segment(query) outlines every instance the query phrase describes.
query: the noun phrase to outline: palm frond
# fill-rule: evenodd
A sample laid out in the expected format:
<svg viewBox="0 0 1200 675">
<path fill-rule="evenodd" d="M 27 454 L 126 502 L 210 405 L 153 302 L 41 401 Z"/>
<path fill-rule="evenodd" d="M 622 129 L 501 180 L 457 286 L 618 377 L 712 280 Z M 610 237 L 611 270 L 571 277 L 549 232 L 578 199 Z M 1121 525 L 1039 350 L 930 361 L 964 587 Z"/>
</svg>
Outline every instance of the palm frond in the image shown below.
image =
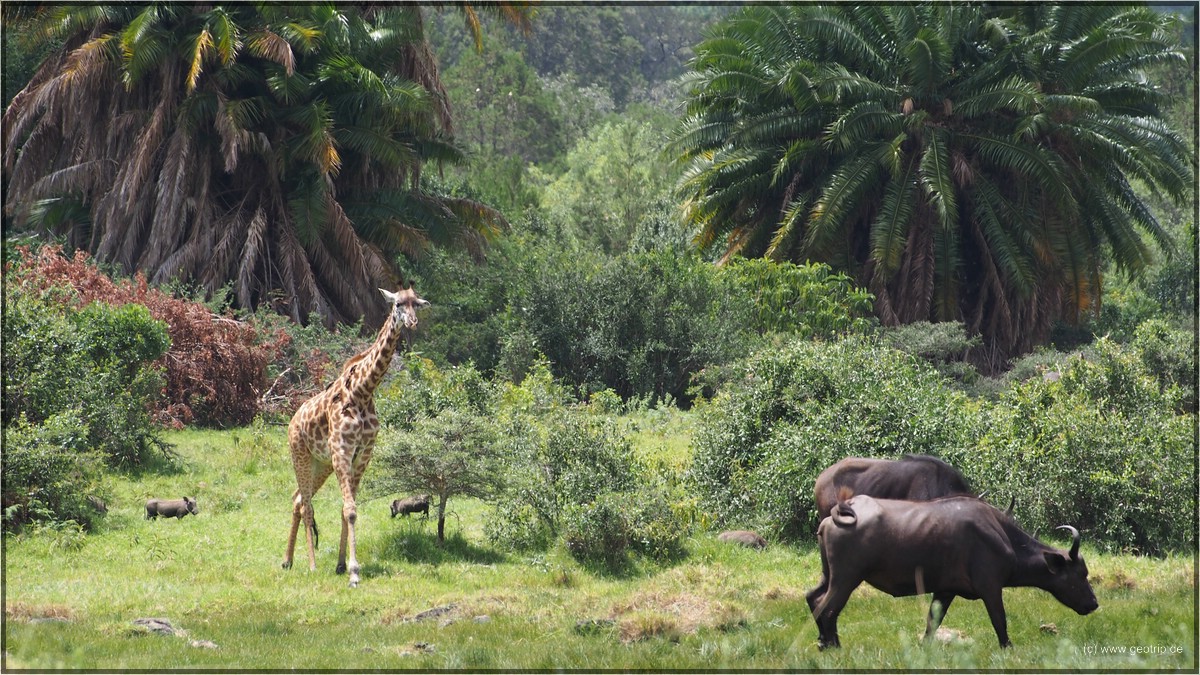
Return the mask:
<svg viewBox="0 0 1200 675">
<path fill-rule="evenodd" d="M 941 229 L 952 229 L 957 226 L 958 214 L 956 190 L 952 174 L 949 146 L 951 141 L 948 132 L 940 129 L 934 129 L 922 155 L 918 175 L 926 196 L 934 208 Z"/>
</svg>

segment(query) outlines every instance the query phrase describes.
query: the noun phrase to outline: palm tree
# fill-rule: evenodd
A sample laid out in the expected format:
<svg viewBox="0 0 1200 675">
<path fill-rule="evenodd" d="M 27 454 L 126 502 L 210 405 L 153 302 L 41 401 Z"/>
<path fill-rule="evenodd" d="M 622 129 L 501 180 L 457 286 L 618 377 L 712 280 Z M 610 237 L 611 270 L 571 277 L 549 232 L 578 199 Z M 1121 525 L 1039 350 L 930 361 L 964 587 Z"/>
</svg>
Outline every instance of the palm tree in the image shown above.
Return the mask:
<svg viewBox="0 0 1200 675">
<path fill-rule="evenodd" d="M 395 286 L 397 255 L 415 255 L 431 245 L 462 245 L 475 252 L 505 223 L 499 213 L 480 203 L 423 191 L 420 174 L 427 163 L 459 162 L 463 155 L 453 143 L 450 109 L 432 53 L 423 36 L 420 6 L 243 3 L 215 4 L 152 3 L 136 5 L 59 6 L 42 9 L 33 19 L 32 36 L 61 39 L 65 46 L 50 57 L 3 114 L 6 209 L 17 223 L 50 230 L 129 272 L 141 269 L 153 283 L 181 278 L 214 294 L 228 284 L 241 308 L 273 304 L 299 322 L 316 314 L 327 321 L 382 320 L 376 286 Z M 527 23 L 530 12 L 521 5 L 505 5 L 496 11 Z M 479 17 L 465 4 L 469 24 Z"/>
<path fill-rule="evenodd" d="M 688 111 L 672 146 L 686 170 L 679 186 L 689 220 L 700 227 L 699 245 L 723 248 L 724 254 L 825 261 L 854 275 L 875 294 L 877 315 L 888 325 L 924 320 L 959 320 L 986 339 L 991 367 L 1045 339 L 1052 322 L 1097 306 L 1106 258 L 1122 270 L 1136 274 L 1154 259 L 1147 237 L 1169 254 L 1173 243 L 1133 189 L 1134 182 L 1180 202 L 1189 198 L 1194 174 L 1186 142 L 1161 120 L 1162 96 L 1143 74 L 1147 66 L 1182 57 L 1167 18 L 1145 8 L 1072 3 L 998 7 L 933 3 L 925 5 L 752 6 L 722 23 L 698 49 L 689 78 Z"/>
</svg>

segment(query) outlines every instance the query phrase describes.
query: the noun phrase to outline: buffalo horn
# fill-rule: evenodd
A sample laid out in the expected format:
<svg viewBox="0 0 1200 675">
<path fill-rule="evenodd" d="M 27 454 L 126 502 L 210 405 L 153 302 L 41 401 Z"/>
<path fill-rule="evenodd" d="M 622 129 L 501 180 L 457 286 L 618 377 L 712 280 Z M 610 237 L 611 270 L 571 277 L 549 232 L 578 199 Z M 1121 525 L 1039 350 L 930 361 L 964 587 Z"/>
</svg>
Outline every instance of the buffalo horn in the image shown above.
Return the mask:
<svg viewBox="0 0 1200 675">
<path fill-rule="evenodd" d="M 1068 525 L 1061 525 L 1055 529 L 1066 530 L 1073 536 L 1073 542 L 1069 554 L 1069 558 L 1073 560 L 1077 559 L 1081 535 L 1077 529 Z"/>
</svg>

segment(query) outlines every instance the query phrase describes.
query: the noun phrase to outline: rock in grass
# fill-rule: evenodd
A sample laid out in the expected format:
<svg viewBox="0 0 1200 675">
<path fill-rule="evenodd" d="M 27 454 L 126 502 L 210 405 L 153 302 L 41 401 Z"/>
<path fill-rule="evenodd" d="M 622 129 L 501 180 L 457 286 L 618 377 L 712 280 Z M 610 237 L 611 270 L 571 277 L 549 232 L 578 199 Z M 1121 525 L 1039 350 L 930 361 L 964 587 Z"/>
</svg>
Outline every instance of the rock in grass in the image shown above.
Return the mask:
<svg viewBox="0 0 1200 675">
<path fill-rule="evenodd" d="M 193 640 L 189 642 L 189 646 L 196 648 L 213 649 L 217 649 L 218 647 L 215 643 L 205 640 Z"/>
<path fill-rule="evenodd" d="M 162 618 L 140 618 L 133 621 L 135 628 L 133 632 L 136 634 L 156 634 L 170 636 L 185 635 L 186 632 L 173 626 L 168 619 Z"/>
<path fill-rule="evenodd" d="M 419 613 L 414 616 L 409 620 L 415 622 L 422 621 L 439 617 L 449 613 L 458 607 L 456 603 L 449 604 L 433 608 Z"/>
</svg>

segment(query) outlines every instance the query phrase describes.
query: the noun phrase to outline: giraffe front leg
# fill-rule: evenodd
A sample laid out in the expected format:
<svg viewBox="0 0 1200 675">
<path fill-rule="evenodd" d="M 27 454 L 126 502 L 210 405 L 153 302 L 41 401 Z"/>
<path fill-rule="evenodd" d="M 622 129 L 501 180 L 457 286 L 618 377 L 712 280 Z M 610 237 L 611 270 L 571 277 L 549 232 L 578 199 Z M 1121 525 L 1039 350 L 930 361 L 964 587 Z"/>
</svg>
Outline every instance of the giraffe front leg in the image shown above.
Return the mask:
<svg viewBox="0 0 1200 675">
<path fill-rule="evenodd" d="M 336 573 L 341 574 L 349 571 L 350 576 L 349 583 L 350 587 L 356 587 L 360 579 L 359 575 L 360 569 L 356 558 L 355 529 L 357 514 L 353 476 L 354 470 L 351 458 L 353 457 L 353 443 L 339 439 L 340 443 L 334 444 L 335 456 L 333 467 L 343 497 L 343 508 L 342 529 Z"/>
</svg>

